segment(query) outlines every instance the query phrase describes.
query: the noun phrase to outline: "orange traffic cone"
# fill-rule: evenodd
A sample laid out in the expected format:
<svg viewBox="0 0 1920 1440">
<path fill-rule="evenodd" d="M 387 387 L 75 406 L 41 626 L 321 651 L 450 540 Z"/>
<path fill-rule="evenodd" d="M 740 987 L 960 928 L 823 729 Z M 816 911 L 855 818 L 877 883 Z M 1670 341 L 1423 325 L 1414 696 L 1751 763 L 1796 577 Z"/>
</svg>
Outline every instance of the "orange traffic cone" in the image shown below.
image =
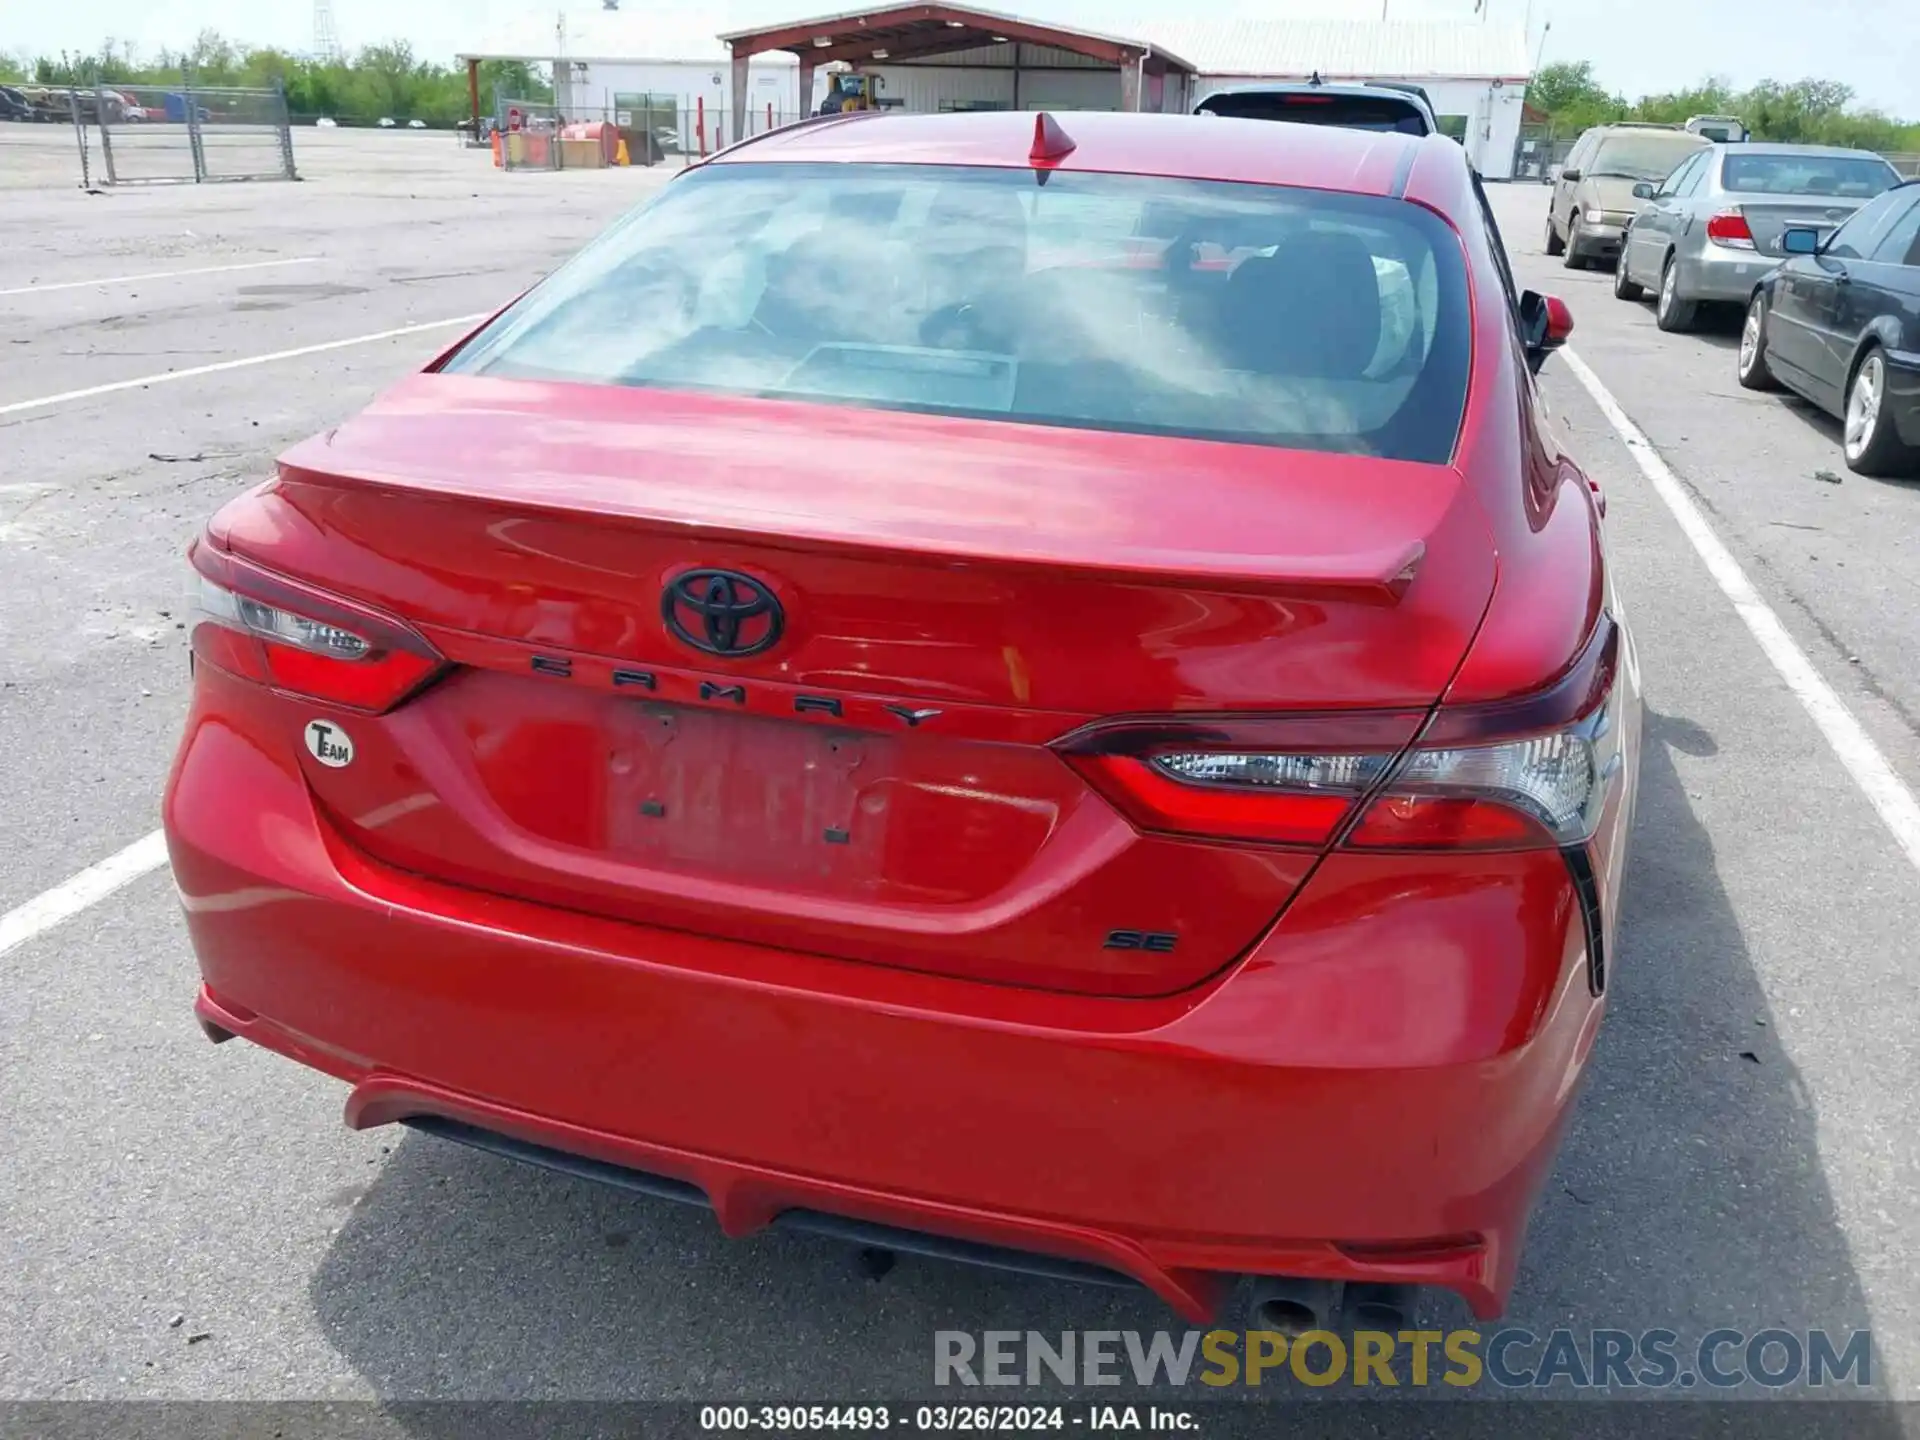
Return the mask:
<svg viewBox="0 0 1920 1440">
<path fill-rule="evenodd" d="M 616 166 L 630 166 L 630 159 L 626 141 L 624 136 L 619 139 L 614 161 Z"/>
<path fill-rule="evenodd" d="M 497 168 L 501 168 L 503 163 L 502 154 L 502 144 L 500 132 L 496 129 L 491 135 L 491 148 L 493 165 Z"/>
</svg>

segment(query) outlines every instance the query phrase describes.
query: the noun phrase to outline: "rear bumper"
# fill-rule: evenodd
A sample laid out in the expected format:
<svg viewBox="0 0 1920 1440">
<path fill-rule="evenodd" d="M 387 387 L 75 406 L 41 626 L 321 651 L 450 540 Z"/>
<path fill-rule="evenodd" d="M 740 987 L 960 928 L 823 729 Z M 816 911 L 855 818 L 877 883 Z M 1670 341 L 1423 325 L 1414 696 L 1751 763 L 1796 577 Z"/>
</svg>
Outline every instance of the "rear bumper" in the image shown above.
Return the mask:
<svg viewBox="0 0 1920 1440">
<path fill-rule="evenodd" d="M 1619 256 L 1626 227 L 1624 223 L 1591 222 L 1583 219 L 1577 231 L 1578 243 L 1575 252 L 1583 257 L 1604 259 Z"/>
<path fill-rule="evenodd" d="M 997 987 L 654 930 L 458 889 L 382 867 L 348 847 L 316 813 L 298 769 L 196 708 L 169 787 L 165 817 L 172 861 L 206 984 L 196 1008 L 216 1038 L 236 1033 L 349 1082 L 348 1124 L 362 1128 L 427 1115 L 697 1187 L 729 1235 L 745 1235 L 796 1209 L 1096 1264 L 1141 1281 L 1192 1321 L 1210 1317 L 1234 1275 L 1252 1273 L 1435 1284 L 1458 1291 L 1482 1318 L 1498 1314 L 1512 1283 L 1531 1203 L 1545 1175 L 1603 1008 L 1588 992 L 1582 926 L 1560 858 L 1553 853 L 1440 862 L 1388 856 L 1334 856 L 1248 958 L 1196 990 L 1161 1000 L 1110 1000 Z"/>
<path fill-rule="evenodd" d="M 1756 286 L 1781 263 L 1780 257 L 1706 243 L 1696 254 L 1685 257 L 1679 290 L 1685 298 L 1708 303 L 1747 304 Z"/>
</svg>

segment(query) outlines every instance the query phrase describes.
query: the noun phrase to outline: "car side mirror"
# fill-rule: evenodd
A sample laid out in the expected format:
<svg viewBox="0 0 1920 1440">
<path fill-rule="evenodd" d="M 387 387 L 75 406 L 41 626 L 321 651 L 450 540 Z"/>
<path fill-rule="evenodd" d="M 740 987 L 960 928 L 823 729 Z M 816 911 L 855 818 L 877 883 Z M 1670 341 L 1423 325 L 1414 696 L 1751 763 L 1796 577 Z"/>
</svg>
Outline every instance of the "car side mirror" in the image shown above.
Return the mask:
<svg viewBox="0 0 1920 1440">
<path fill-rule="evenodd" d="M 1577 182 L 1582 178 L 1582 171 L 1578 168 L 1563 168 L 1560 173 L 1559 178 L 1564 181 Z"/>
<path fill-rule="evenodd" d="M 1655 196 L 1655 187 L 1651 182 L 1641 181 L 1634 184 L 1631 192 L 1634 198 L 1642 200 L 1652 200 Z"/>
<path fill-rule="evenodd" d="M 1558 296 L 1546 296 L 1529 290 L 1522 295 L 1520 303 L 1521 330 L 1530 369 L 1536 374 L 1547 356 L 1564 344 L 1573 331 L 1574 322 L 1570 309 Z"/>
<path fill-rule="evenodd" d="M 1782 253 L 1789 255 L 1813 255 L 1818 253 L 1821 247 L 1821 234 L 1819 230 L 1809 227 L 1790 226 L 1784 229 L 1781 239 Z"/>
</svg>

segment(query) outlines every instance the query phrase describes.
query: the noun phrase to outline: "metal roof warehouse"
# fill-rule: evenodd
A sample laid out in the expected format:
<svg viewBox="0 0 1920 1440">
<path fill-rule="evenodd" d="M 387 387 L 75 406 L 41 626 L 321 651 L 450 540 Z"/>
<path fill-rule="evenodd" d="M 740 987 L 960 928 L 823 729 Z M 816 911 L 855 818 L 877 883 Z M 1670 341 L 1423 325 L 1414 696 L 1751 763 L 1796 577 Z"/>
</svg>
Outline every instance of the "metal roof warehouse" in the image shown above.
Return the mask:
<svg viewBox="0 0 1920 1440">
<path fill-rule="evenodd" d="M 1212 90 L 1264 80 L 1394 80 L 1422 85 L 1441 120 L 1488 179 L 1508 178 L 1513 170 L 1530 63 L 1522 29 L 1490 22 L 1168 18 L 1148 40 L 1052 21 L 953 4 L 894 4 L 815 17 L 729 27 L 724 6 L 668 15 L 605 9 L 562 14 L 559 24 L 532 15 L 460 55 L 471 65 L 483 59 L 517 59 L 553 65 L 557 105 L 569 118 L 608 113 L 638 100 L 683 116 L 682 128 L 700 127 L 699 144 L 706 149 L 815 112 L 827 83 L 827 67 L 850 67 L 875 76 L 882 104 L 916 112 L 967 110 L 1142 110 L 1184 113 Z"/>
</svg>

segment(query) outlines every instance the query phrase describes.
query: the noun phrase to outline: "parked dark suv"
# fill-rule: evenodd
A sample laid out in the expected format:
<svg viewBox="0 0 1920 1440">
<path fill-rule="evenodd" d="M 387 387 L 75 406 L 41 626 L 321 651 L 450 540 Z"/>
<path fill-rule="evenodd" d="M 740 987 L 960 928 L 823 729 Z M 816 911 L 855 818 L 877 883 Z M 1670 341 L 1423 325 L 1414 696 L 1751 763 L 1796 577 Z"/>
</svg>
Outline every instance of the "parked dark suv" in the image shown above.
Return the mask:
<svg viewBox="0 0 1920 1440">
<path fill-rule="evenodd" d="M 1323 83 L 1317 75 L 1307 82 L 1240 87 L 1210 94 L 1197 105 L 1194 113 L 1424 135 L 1438 133 L 1439 127 L 1424 91 L 1415 86 L 1390 84 L 1384 82 L 1340 85 Z"/>
</svg>

